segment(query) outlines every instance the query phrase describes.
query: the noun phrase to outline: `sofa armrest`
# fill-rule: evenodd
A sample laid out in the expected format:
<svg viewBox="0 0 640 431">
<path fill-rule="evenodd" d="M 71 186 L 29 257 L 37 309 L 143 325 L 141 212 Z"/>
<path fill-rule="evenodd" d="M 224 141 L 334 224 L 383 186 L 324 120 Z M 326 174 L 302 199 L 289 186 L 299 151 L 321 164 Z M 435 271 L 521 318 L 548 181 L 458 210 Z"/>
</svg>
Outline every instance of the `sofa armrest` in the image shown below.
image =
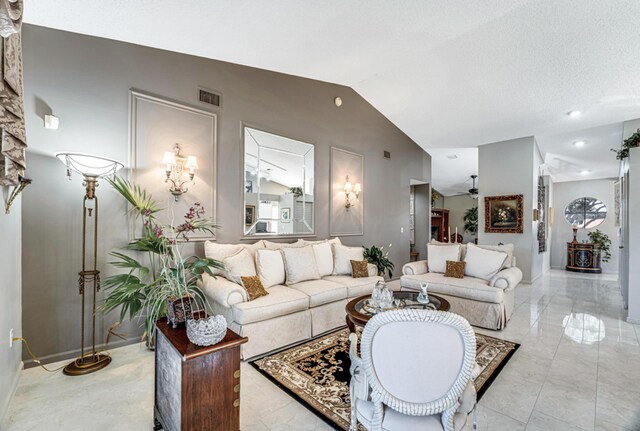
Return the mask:
<svg viewBox="0 0 640 431">
<path fill-rule="evenodd" d="M 491 279 L 489 284 L 490 286 L 505 289 L 512 287 L 516 287 L 521 281 L 523 277 L 522 271 L 516 267 L 512 267 L 510 268 L 504 269 L 499 272 Z"/>
<path fill-rule="evenodd" d="M 246 292 L 243 287 L 220 276 L 212 277 L 207 274 L 203 274 L 203 279 L 202 288 L 206 295 L 219 304 L 229 308 L 235 304 L 248 301 Z"/>
<path fill-rule="evenodd" d="M 417 261 L 408 263 L 403 266 L 402 271 L 403 275 L 418 275 L 428 273 L 428 267 L 427 260 L 423 260 L 421 261 Z"/>
<path fill-rule="evenodd" d="M 376 265 L 369 263 L 367 267 L 368 269 L 368 273 L 369 277 L 377 276 L 378 274 L 377 268 Z"/>
</svg>

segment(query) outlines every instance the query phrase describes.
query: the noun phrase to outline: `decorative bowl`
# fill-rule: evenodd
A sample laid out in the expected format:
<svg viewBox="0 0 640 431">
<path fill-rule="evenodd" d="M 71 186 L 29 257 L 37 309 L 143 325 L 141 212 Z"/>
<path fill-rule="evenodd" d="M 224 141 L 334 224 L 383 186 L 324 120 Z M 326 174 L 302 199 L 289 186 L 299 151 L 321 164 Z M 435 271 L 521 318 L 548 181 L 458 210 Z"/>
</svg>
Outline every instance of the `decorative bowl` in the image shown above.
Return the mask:
<svg viewBox="0 0 640 431">
<path fill-rule="evenodd" d="M 194 344 L 201 346 L 209 346 L 217 343 L 223 339 L 227 331 L 227 323 L 225 319 L 222 315 L 217 315 L 205 318 L 197 319 L 190 319 L 186 321 L 186 330 L 188 339 Z"/>
</svg>

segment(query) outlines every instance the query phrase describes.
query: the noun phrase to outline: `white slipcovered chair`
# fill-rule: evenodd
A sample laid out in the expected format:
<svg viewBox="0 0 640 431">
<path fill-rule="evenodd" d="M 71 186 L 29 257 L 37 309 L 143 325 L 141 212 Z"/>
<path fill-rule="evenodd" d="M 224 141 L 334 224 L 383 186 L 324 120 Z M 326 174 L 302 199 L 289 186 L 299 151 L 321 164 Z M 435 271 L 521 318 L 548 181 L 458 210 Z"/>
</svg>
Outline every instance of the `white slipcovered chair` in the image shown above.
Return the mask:
<svg viewBox="0 0 640 431">
<path fill-rule="evenodd" d="M 364 328 L 360 345 L 361 357 L 357 354 L 357 336 L 354 332 L 350 336 L 351 380 L 350 385 L 351 407 L 351 431 L 356 430 L 358 421 L 369 430 L 408 431 L 459 431 L 466 425 L 467 415 L 475 408 L 476 394 L 472 379 L 476 365 L 476 342 L 474 332 L 467 320 L 453 313 L 427 310 L 403 309 L 380 313 L 373 317 Z"/>
</svg>

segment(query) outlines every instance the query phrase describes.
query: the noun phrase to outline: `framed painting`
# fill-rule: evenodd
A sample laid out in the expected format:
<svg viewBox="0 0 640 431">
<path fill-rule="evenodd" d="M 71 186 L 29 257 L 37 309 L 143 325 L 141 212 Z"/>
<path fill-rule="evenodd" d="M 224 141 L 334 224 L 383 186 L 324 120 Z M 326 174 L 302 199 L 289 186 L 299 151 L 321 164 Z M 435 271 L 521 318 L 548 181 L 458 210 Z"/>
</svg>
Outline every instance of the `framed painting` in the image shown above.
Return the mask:
<svg viewBox="0 0 640 431">
<path fill-rule="evenodd" d="M 255 210 L 255 206 L 253 205 L 245 205 L 245 216 L 244 214 L 245 225 L 252 225 L 255 223 L 256 217 Z"/>
<path fill-rule="evenodd" d="M 495 196 L 485 197 L 485 232 L 490 233 L 523 233 L 523 195 L 507 195 L 505 196 Z"/>
<path fill-rule="evenodd" d="M 285 223 L 289 223 L 291 220 L 291 208 L 281 208 L 281 222 Z"/>
</svg>

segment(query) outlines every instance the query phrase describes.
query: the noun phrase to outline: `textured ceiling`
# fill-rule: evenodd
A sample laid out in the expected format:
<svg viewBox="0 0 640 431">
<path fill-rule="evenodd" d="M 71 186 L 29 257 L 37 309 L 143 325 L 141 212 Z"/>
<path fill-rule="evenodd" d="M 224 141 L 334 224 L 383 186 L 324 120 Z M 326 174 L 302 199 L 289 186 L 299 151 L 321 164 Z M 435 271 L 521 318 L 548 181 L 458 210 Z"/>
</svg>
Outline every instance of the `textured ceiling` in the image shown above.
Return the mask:
<svg viewBox="0 0 640 431">
<path fill-rule="evenodd" d="M 517 0 L 419 0 L 396 2 L 378 0 L 362 1 L 329 0 L 304 2 L 292 0 L 252 1 L 98 0 L 31 0 L 26 4 L 25 21 L 33 24 L 202 56 L 351 86 L 423 148 L 464 148 L 523 136 L 560 134 L 640 117 L 640 0 L 555 0 L 539 1 Z M 570 118 L 565 113 L 575 109 L 585 112 L 579 118 Z"/>
</svg>

